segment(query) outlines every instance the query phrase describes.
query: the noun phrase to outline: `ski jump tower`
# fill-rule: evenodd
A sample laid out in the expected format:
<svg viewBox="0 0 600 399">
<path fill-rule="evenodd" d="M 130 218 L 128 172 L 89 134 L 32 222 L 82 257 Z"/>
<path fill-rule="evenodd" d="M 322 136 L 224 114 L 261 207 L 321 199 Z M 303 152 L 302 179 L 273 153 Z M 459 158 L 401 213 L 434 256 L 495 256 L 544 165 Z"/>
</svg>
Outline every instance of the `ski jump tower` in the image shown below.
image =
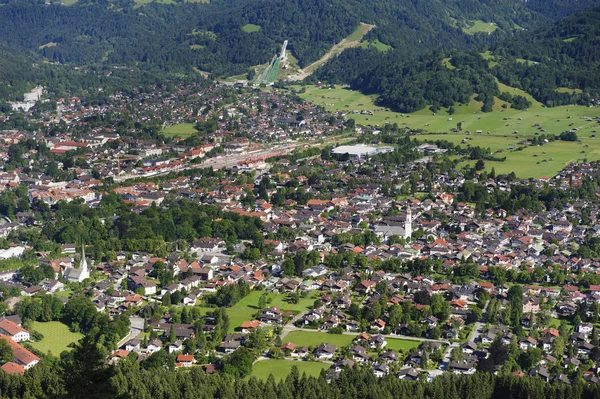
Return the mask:
<svg viewBox="0 0 600 399">
<path fill-rule="evenodd" d="M 286 53 L 286 49 L 288 42 L 288 40 L 285 40 L 283 43 L 281 51 L 280 58 L 282 61 L 285 57 Z"/>
</svg>

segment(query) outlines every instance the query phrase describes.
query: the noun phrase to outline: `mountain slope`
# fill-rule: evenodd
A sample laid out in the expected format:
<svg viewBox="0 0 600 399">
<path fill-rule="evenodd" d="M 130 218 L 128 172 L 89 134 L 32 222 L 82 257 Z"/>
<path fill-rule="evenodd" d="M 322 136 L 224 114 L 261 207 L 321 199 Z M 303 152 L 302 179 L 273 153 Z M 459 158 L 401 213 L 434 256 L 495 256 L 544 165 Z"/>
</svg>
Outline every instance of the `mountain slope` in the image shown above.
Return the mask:
<svg viewBox="0 0 600 399">
<path fill-rule="evenodd" d="M 548 18 L 515 0 L 240 0 L 215 0 L 208 4 L 147 4 L 139 7 L 131 0 L 82 0 L 70 7 L 32 3 L 21 0 L 3 0 L 8 2 L 0 8 L 0 41 L 11 46 L 40 54 L 52 61 L 80 64 L 138 64 L 165 69 L 188 68 L 192 66 L 219 74 L 242 73 L 250 66 L 268 62 L 284 40 L 289 40 L 289 48 L 303 67 L 320 58 L 330 47 L 348 35 L 362 22 L 378 26 L 369 35 L 369 39 L 377 39 L 410 55 L 433 49 L 470 48 L 513 33 L 516 27 L 533 28 L 547 22 Z M 491 35 L 465 33 L 463 29 L 474 21 L 493 22 L 498 29 Z M 259 26 L 250 31 L 241 29 L 248 24 Z"/>
</svg>

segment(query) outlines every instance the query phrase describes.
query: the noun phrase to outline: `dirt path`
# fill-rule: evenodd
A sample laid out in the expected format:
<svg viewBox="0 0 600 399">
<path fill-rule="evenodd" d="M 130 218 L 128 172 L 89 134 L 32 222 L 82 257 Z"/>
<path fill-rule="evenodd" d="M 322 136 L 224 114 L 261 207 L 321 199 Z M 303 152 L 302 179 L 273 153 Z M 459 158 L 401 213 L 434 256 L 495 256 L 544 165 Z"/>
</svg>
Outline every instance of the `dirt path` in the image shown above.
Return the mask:
<svg viewBox="0 0 600 399">
<path fill-rule="evenodd" d="M 358 29 L 360 30 L 360 37 L 356 40 L 349 40 L 350 37 L 355 35 L 355 31 L 348 37 L 343 39 L 338 43 L 332 46 L 332 48 L 320 59 L 309 65 L 305 68 L 300 70 L 296 73 L 288 76 L 287 81 L 300 81 L 311 75 L 315 70 L 327 62 L 332 57 L 339 54 L 345 49 L 358 46 L 363 37 L 372 29 L 376 26 L 372 25 L 361 23 Z"/>
</svg>

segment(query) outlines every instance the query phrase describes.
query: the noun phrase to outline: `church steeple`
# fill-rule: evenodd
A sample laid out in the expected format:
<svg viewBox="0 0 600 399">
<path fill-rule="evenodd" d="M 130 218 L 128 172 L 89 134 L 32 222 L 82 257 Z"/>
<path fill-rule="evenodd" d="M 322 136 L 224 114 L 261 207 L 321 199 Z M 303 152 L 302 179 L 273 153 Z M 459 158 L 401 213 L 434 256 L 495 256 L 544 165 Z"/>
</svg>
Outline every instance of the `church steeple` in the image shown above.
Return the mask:
<svg viewBox="0 0 600 399">
<path fill-rule="evenodd" d="M 412 217 L 410 205 L 407 206 L 407 211 L 405 223 L 405 239 L 409 239 L 412 235 Z"/>
<path fill-rule="evenodd" d="M 85 244 L 82 239 L 81 245 L 82 243 L 82 251 L 81 256 L 80 263 L 79 267 L 82 272 L 82 273 L 86 273 L 89 276 L 88 264 L 87 263 L 85 252 Z"/>
</svg>

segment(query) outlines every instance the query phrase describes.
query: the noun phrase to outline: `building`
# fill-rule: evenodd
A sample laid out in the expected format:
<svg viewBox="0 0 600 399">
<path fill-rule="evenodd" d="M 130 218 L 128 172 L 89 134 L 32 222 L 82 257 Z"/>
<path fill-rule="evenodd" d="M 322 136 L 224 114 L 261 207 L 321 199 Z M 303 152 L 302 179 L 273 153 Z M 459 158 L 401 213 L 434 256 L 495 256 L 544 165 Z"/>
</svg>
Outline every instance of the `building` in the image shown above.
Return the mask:
<svg viewBox="0 0 600 399">
<path fill-rule="evenodd" d="M 28 341 L 30 340 L 30 333 L 12 321 L 7 319 L 2 319 L 0 322 L 0 333 L 10 337 L 13 341 L 17 342 Z"/>
<path fill-rule="evenodd" d="M 85 254 L 85 244 L 82 243 L 82 252 L 81 257 L 80 264 L 78 269 L 71 267 L 66 268 L 63 276 L 67 282 L 82 282 L 86 279 L 90 277 L 89 269 L 88 266 Z"/>
<path fill-rule="evenodd" d="M 393 151 L 393 147 L 380 147 L 380 148 L 363 145 L 344 145 L 333 148 L 331 152 L 331 155 L 336 158 L 345 158 L 357 160 L 370 156 L 382 153 L 385 153 Z"/>
<path fill-rule="evenodd" d="M 27 370 L 36 365 L 41 359 L 35 355 L 19 344 L 14 341 L 9 337 L 5 335 L 0 335 L 0 338 L 5 340 L 11 347 L 13 351 L 14 363 L 21 366 L 26 370 Z"/>
</svg>

